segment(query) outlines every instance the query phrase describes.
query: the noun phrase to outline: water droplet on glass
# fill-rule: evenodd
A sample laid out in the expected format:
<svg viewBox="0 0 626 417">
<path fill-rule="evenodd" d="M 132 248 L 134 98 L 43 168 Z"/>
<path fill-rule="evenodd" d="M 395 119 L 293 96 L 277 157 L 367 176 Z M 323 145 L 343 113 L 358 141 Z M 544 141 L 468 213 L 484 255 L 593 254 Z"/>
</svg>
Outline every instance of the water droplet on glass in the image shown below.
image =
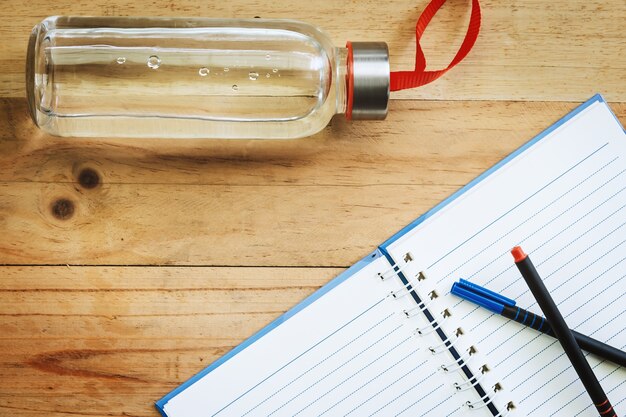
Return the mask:
<svg viewBox="0 0 626 417">
<path fill-rule="evenodd" d="M 226 67 L 222 70 L 225 72 L 229 72 L 229 68 Z"/>
<path fill-rule="evenodd" d="M 266 54 L 265 58 L 266 60 L 270 60 L 271 59 L 271 55 L 270 54 Z"/>
<path fill-rule="evenodd" d="M 207 76 L 210 72 L 210 71 L 208 68 L 204 67 L 201 68 L 200 68 L 198 72 L 200 76 Z"/>
<path fill-rule="evenodd" d="M 126 62 L 126 58 L 124 57 L 118 57 L 116 61 L 119 64 L 124 64 Z"/>
<path fill-rule="evenodd" d="M 273 68 L 272 71 L 273 73 L 277 73 L 278 71 L 278 69 L 277 68 Z"/>
<path fill-rule="evenodd" d="M 147 63 L 148 67 L 152 69 L 158 69 L 161 63 L 161 59 L 157 56 L 155 55 L 153 55 L 149 57 Z"/>
<path fill-rule="evenodd" d="M 266 78 L 270 78 L 270 74 L 268 73 L 266 73 Z"/>
<path fill-rule="evenodd" d="M 238 89 L 238 86 L 236 85 L 232 85 L 232 89 L 235 91 L 239 90 Z"/>
<path fill-rule="evenodd" d="M 258 79 L 259 75 L 259 73 L 257 72 L 250 72 L 249 75 L 249 79 L 254 81 Z"/>
</svg>

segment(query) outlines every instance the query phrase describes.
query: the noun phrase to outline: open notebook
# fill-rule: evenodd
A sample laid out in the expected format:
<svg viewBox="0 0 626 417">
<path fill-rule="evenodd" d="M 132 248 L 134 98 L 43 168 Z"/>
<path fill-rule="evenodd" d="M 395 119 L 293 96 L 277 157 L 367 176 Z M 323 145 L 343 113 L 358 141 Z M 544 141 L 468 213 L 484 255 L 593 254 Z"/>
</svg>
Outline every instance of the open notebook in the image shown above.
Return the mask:
<svg viewBox="0 0 626 417">
<path fill-rule="evenodd" d="M 570 327 L 624 350 L 626 342 L 626 134 L 602 98 L 595 96 L 542 134 L 388 240 L 374 252 L 157 403 L 157 407 L 166 417 L 240 416 L 505 416 L 594 416 L 592 404 L 556 340 L 464 302 L 449 293 L 452 283 L 462 277 L 517 300 L 520 307 L 539 310 L 515 267 L 508 250 L 519 243 L 529 252 Z M 587 356 L 618 414 L 626 414 L 626 370 L 591 355 Z"/>
</svg>

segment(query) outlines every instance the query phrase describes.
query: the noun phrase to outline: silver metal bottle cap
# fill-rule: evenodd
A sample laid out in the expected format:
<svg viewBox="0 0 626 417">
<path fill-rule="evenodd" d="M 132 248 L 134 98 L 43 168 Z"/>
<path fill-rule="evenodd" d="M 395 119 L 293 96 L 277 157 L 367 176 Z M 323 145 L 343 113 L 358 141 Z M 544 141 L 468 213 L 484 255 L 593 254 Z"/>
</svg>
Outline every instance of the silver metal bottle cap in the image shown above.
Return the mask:
<svg viewBox="0 0 626 417">
<path fill-rule="evenodd" d="M 383 42 L 351 42 L 352 58 L 352 107 L 351 118 L 357 120 L 369 119 L 380 120 L 386 117 L 388 110 L 388 103 L 390 92 L 390 75 L 389 56 L 387 44 Z"/>
</svg>

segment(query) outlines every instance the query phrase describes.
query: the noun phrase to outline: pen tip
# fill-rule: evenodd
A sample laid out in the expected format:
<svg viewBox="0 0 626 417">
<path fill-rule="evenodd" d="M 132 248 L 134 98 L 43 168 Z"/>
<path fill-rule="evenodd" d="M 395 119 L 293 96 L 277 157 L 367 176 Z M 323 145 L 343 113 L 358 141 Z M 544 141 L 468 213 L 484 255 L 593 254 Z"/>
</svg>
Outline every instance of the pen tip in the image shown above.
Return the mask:
<svg viewBox="0 0 626 417">
<path fill-rule="evenodd" d="M 527 255 L 520 246 L 516 246 L 510 251 L 513 256 L 516 263 L 521 261 L 525 259 Z"/>
</svg>

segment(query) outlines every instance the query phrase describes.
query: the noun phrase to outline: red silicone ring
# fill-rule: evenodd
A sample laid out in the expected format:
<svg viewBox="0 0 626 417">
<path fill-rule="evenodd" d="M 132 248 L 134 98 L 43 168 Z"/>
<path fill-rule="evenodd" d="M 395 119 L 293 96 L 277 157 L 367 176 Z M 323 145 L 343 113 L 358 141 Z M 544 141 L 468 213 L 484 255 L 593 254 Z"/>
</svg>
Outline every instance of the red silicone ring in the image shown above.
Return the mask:
<svg viewBox="0 0 626 417">
<path fill-rule="evenodd" d="M 353 95 L 354 91 L 353 78 L 353 51 L 351 42 L 348 41 L 346 44 L 346 48 L 348 49 L 347 63 L 346 86 L 347 97 L 346 110 L 345 115 L 347 120 L 351 120 L 353 104 Z"/>
</svg>

